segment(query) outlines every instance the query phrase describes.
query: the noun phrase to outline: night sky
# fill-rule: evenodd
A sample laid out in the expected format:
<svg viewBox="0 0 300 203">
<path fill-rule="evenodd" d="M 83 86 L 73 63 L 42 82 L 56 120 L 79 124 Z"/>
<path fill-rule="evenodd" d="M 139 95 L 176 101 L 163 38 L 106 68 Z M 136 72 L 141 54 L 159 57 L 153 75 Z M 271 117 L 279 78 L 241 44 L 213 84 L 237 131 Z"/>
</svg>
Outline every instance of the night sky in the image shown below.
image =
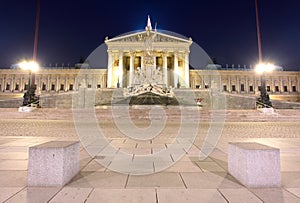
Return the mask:
<svg viewBox="0 0 300 203">
<path fill-rule="evenodd" d="M 106 36 L 111 38 L 124 33 L 145 28 L 147 15 L 151 16 L 152 26 L 157 22 L 157 28 L 174 32 L 190 37 L 220 64 L 239 64 L 243 65 L 255 64 L 258 59 L 255 13 L 255 0 L 233 0 L 169 1 L 157 0 L 145 1 L 115 0 L 111 1 L 89 0 L 82 1 L 54 0 L 41 0 L 40 28 L 38 50 L 38 61 L 42 64 L 69 64 L 73 65 L 79 61 L 80 57 L 88 57 L 93 50 L 103 43 Z M 263 60 L 271 61 L 278 65 L 282 65 L 285 70 L 300 70 L 300 0 L 259 0 L 259 6 L 262 41 Z M 34 36 L 36 8 L 37 0 L 11 0 L 9 1 L 1 1 L 0 8 L 0 68 L 8 67 L 24 58 L 30 59 L 32 55 Z"/>
</svg>

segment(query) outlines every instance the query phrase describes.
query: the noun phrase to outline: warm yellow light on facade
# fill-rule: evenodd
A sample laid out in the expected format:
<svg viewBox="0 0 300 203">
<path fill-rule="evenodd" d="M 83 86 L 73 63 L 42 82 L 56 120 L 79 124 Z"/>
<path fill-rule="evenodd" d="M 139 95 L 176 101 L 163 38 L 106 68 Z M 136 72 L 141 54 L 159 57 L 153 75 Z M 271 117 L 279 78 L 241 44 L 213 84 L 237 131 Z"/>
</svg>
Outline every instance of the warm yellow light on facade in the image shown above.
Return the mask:
<svg viewBox="0 0 300 203">
<path fill-rule="evenodd" d="M 23 61 L 19 63 L 19 67 L 24 70 L 29 70 L 33 72 L 36 72 L 39 68 L 39 64 L 34 61 Z"/>
<path fill-rule="evenodd" d="M 256 65 L 255 68 L 255 72 L 258 74 L 262 74 L 267 72 L 271 72 L 275 69 L 275 65 L 271 63 L 260 63 Z"/>
<path fill-rule="evenodd" d="M 175 70 L 175 72 L 178 76 L 182 76 L 182 70 L 178 68 Z"/>
</svg>

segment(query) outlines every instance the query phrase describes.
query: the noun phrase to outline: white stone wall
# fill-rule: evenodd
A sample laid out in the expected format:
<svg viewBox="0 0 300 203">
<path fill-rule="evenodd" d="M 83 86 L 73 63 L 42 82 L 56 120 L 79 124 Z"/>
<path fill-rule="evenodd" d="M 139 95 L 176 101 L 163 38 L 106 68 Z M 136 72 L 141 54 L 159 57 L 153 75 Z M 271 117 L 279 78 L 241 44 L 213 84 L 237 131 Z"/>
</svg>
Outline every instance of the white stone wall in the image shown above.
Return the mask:
<svg viewBox="0 0 300 203">
<path fill-rule="evenodd" d="M 107 88 L 107 69 L 42 69 L 35 74 L 35 83 L 37 86 L 37 93 L 49 92 L 58 93 L 72 91 L 78 91 L 80 86 L 90 88 Z M 244 94 L 259 94 L 258 88 L 261 84 L 261 77 L 256 75 L 254 71 L 234 70 L 189 70 L 190 88 L 196 88 L 205 89 L 214 88 L 231 93 Z M 300 72 L 292 71 L 276 71 L 265 76 L 267 89 L 270 89 L 269 94 L 284 94 L 288 95 L 299 94 L 300 86 Z M 2 69 L 0 72 L 0 92 L 23 92 L 25 87 L 28 83 L 29 73 L 25 71 L 12 69 Z M 244 90 L 242 89 L 242 85 L 244 86 Z"/>
<path fill-rule="evenodd" d="M 219 90 L 231 93 L 246 94 L 259 94 L 259 87 L 261 84 L 261 77 L 256 74 L 254 70 L 190 70 L 190 82 L 191 88 L 198 88 L 203 89 L 208 88 L 213 88 L 213 85 L 217 86 Z M 299 94 L 300 90 L 300 72 L 294 71 L 274 71 L 274 72 L 267 74 L 263 76 L 266 81 L 266 86 L 270 94 Z"/>
<path fill-rule="evenodd" d="M 106 88 L 107 78 L 107 69 L 86 69 L 82 70 L 78 69 L 40 69 L 35 75 L 35 83 L 37 87 L 36 89 L 38 93 L 47 92 L 58 92 L 77 91 L 79 88 L 79 86 L 85 86 L 88 88 Z M 29 73 L 25 71 L 19 70 L 6 69 L 0 71 L 0 88 L 1 92 L 22 92 L 25 90 L 25 86 L 28 85 L 29 79 Z"/>
</svg>

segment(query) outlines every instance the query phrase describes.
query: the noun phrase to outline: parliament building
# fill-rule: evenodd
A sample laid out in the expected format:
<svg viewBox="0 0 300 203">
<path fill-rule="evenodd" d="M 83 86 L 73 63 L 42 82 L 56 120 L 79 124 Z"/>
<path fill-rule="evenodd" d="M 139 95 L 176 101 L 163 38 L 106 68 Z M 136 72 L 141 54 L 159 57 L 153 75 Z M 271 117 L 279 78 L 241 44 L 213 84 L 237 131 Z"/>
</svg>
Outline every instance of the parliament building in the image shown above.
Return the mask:
<svg viewBox="0 0 300 203">
<path fill-rule="evenodd" d="M 104 42 L 107 48 L 107 66 L 94 68 L 88 64 L 77 65 L 73 68 L 65 68 L 41 67 L 35 74 L 35 81 L 36 89 L 38 94 L 49 93 L 60 93 L 65 92 L 78 91 L 80 87 L 101 89 L 106 88 L 126 88 L 131 87 L 141 82 L 139 78 L 143 77 L 170 88 L 195 89 L 205 90 L 212 88 L 225 92 L 237 94 L 255 95 L 259 93 L 259 89 L 263 78 L 266 82 L 266 89 L 270 95 L 299 95 L 300 89 L 300 72 L 296 71 L 290 71 L 276 70 L 263 76 L 256 74 L 253 68 L 223 68 L 217 65 L 210 64 L 204 67 L 198 67 L 192 68 L 190 62 L 191 45 L 193 44 L 192 39 L 174 35 L 152 29 L 150 19 L 148 18 L 146 29 L 141 31 L 131 33 L 112 38 L 106 38 Z M 27 70 L 15 69 L 1 69 L 0 74 L 0 90 L 2 93 L 20 93 L 27 90 L 30 76 Z M 151 59 L 152 68 L 146 67 L 150 55 Z"/>
</svg>

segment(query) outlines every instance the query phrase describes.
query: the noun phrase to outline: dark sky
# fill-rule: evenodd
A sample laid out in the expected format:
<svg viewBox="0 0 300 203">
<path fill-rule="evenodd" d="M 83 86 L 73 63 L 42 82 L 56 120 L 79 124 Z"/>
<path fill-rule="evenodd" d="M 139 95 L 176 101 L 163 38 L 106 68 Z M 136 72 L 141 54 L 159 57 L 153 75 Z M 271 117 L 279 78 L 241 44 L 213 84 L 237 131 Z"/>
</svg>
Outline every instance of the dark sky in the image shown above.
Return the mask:
<svg viewBox="0 0 300 203">
<path fill-rule="evenodd" d="M 96 48 L 103 43 L 106 36 L 113 37 L 131 31 L 144 29 L 148 13 L 150 16 L 153 24 L 158 23 L 157 28 L 172 31 L 190 37 L 220 64 L 255 64 L 257 60 L 257 43 L 255 17 L 255 0 L 211 0 L 191 1 L 187 0 L 173 1 L 153 0 L 149 1 L 113 0 L 86 0 L 82 1 L 70 0 L 41 0 L 40 28 L 38 54 L 38 59 L 41 64 L 58 63 L 73 64 L 79 61 L 81 56 L 86 57 Z M 259 5 L 262 39 L 263 59 L 283 66 L 285 70 L 300 70 L 300 0 L 259 0 Z M 37 0 L 11 0 L 9 1 L 1 1 L 0 8 L 0 67 L 8 67 L 22 59 L 32 57 L 36 8 Z"/>
</svg>

